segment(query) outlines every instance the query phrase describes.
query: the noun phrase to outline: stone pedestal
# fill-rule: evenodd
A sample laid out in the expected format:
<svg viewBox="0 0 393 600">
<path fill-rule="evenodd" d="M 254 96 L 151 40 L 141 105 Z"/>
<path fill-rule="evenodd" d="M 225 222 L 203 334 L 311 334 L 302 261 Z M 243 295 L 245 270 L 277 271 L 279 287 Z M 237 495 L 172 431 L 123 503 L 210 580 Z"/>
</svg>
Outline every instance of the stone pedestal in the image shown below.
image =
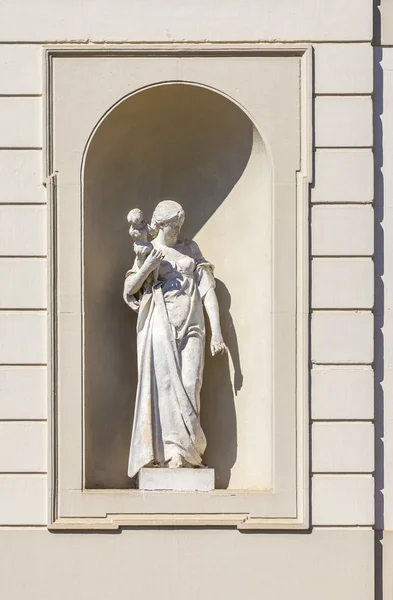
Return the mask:
<svg viewBox="0 0 393 600">
<path fill-rule="evenodd" d="M 206 492 L 214 490 L 215 476 L 214 469 L 199 468 L 180 468 L 176 469 L 164 468 L 142 468 L 139 473 L 138 480 L 138 486 L 140 490 L 157 491 L 163 490 L 172 491 L 181 491 L 194 492 L 192 491 Z"/>
</svg>

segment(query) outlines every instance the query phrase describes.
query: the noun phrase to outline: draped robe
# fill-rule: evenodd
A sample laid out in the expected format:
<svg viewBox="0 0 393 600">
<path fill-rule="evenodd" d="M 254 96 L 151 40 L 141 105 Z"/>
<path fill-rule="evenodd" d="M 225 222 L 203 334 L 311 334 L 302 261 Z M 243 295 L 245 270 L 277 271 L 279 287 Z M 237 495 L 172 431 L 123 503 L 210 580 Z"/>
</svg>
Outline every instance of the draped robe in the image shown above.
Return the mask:
<svg viewBox="0 0 393 600">
<path fill-rule="evenodd" d="M 200 466 L 206 446 L 206 439 L 200 423 L 200 395 L 204 363 L 205 327 L 202 301 L 208 290 L 215 286 L 212 265 L 205 260 L 195 242 L 186 240 L 173 248 L 180 254 L 175 261 L 169 252 L 165 255 L 165 247 L 159 246 L 164 254 L 161 264 L 155 275 L 149 276 L 138 294 L 132 295 L 127 291 L 132 288 L 133 278 L 138 270 L 137 261 L 126 275 L 124 290 L 124 299 L 131 308 L 138 311 L 137 330 L 138 382 L 128 470 L 128 475 L 133 478 L 142 467 L 152 464 L 163 466 L 176 454 L 180 454 L 191 466 Z"/>
</svg>

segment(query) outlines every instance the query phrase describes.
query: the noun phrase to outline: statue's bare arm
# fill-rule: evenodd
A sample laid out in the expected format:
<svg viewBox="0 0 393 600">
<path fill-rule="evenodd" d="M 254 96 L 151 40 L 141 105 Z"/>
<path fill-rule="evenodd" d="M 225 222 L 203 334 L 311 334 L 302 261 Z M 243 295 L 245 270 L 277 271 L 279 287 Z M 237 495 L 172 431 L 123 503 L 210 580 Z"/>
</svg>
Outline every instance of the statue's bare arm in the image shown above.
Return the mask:
<svg viewBox="0 0 393 600">
<path fill-rule="evenodd" d="M 129 295 L 133 295 L 137 294 L 142 287 L 147 278 L 160 264 L 163 256 L 161 250 L 153 249 L 151 253 L 147 257 L 144 263 L 140 269 L 134 274 L 128 277 L 127 278 L 125 284 L 125 293 Z"/>
<path fill-rule="evenodd" d="M 224 342 L 222 334 L 219 313 L 219 309 L 217 297 L 214 289 L 212 286 L 205 295 L 203 300 L 206 312 L 208 316 L 212 333 L 211 345 L 210 346 L 212 355 L 222 354 L 226 352 L 227 348 Z"/>
</svg>

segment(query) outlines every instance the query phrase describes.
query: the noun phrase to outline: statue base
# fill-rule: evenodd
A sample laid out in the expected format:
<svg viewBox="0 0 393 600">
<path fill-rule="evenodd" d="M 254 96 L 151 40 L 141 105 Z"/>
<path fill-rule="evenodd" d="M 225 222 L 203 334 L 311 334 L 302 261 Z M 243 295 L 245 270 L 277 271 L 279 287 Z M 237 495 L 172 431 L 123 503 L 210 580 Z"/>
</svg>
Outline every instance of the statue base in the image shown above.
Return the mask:
<svg viewBox="0 0 393 600">
<path fill-rule="evenodd" d="M 142 468 L 139 473 L 138 478 L 138 486 L 139 490 L 154 491 L 205 492 L 214 491 L 215 475 L 214 469 L 204 468 Z"/>
</svg>

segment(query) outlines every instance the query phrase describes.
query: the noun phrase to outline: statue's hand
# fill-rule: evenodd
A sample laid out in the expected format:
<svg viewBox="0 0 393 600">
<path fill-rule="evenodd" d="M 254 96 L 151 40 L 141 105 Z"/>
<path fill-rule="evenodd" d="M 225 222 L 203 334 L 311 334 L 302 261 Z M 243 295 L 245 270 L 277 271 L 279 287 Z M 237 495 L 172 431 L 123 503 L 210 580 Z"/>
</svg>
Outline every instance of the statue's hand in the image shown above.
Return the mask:
<svg viewBox="0 0 393 600">
<path fill-rule="evenodd" d="M 225 354 L 227 351 L 227 347 L 225 344 L 221 333 L 217 334 L 213 334 L 212 337 L 211 342 L 211 346 L 210 344 L 212 356 L 214 356 L 218 354 Z"/>
<path fill-rule="evenodd" d="M 150 272 L 157 268 L 160 264 L 162 260 L 163 256 L 163 252 L 157 249 L 153 249 L 150 254 L 146 257 L 144 264 L 144 265 Z"/>
</svg>

